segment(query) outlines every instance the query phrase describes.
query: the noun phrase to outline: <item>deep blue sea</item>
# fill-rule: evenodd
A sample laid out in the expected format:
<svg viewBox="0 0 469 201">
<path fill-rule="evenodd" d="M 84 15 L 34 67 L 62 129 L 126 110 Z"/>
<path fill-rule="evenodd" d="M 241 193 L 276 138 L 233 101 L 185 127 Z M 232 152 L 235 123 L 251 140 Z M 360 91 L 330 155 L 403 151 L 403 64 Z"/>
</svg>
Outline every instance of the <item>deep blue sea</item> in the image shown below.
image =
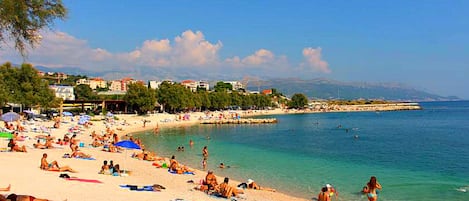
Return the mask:
<svg viewBox="0 0 469 201">
<path fill-rule="evenodd" d="M 276 124 L 254 125 L 199 125 L 182 128 L 170 128 L 161 130 L 160 135 L 153 135 L 150 131 L 140 135 L 147 148 L 165 156 L 175 155 L 181 163 L 200 169 L 202 160 L 201 149 L 207 144 L 210 155 L 208 162 L 209 169 L 213 169 L 217 175 L 230 177 L 240 181 L 251 179 L 262 185 L 271 187 L 288 194 L 309 199 L 316 197 L 321 187 L 327 183 L 333 184 L 339 192 L 340 200 L 367 200 L 359 192 L 372 176 L 376 176 L 383 187 L 379 194 L 379 200 L 425 201 L 438 200 L 451 200 L 458 201 L 469 200 L 469 102 L 442 102 L 420 103 L 424 110 L 412 111 L 325 113 L 309 114 L 279 115 L 272 116 L 280 121 Z M 225 169 L 216 168 L 220 162 L 233 167 Z M 177 146 L 185 146 L 185 152 L 176 152 Z M 196 143 L 191 149 L 188 143 L 191 138 Z"/>
</svg>

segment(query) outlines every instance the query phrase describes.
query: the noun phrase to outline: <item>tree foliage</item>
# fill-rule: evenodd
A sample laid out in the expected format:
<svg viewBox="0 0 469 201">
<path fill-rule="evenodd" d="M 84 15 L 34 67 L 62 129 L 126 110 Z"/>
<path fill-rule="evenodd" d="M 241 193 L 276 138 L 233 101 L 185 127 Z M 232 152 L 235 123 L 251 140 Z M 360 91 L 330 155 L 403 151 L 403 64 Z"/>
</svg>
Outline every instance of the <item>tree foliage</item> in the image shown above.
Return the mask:
<svg viewBox="0 0 469 201">
<path fill-rule="evenodd" d="M 24 64 L 19 68 L 14 67 L 9 63 L 4 63 L 0 68 L 0 78 L 2 78 L 0 82 L 0 106 L 4 106 L 8 102 L 21 104 L 26 107 L 34 107 L 38 106 L 48 108 L 56 105 L 58 102 L 52 89 L 50 89 L 48 83 L 38 75 L 38 71 L 29 64 Z"/>
<path fill-rule="evenodd" d="M 149 111 L 153 110 L 155 107 L 156 101 L 156 97 L 155 90 L 147 87 L 140 83 L 136 83 L 134 84 L 130 84 L 128 85 L 128 89 L 126 95 L 124 96 L 124 100 L 128 103 L 130 107 L 137 111 L 140 114 L 145 114 Z"/>
<path fill-rule="evenodd" d="M 294 108 L 303 108 L 308 104 L 308 100 L 306 96 L 304 94 L 300 94 L 298 93 L 293 95 L 289 104 L 289 107 Z"/>
<path fill-rule="evenodd" d="M 97 94 L 94 92 L 92 90 L 89 85 L 81 84 L 74 87 L 75 97 L 76 100 L 97 100 L 98 98 Z"/>
<path fill-rule="evenodd" d="M 227 83 L 220 81 L 219 82 L 218 81 L 214 87 L 216 93 L 217 92 L 227 92 L 232 90 L 233 88 L 233 86 L 229 83 Z"/>
<path fill-rule="evenodd" d="M 40 41 L 41 37 L 39 31 L 47 26 L 49 29 L 56 19 L 66 19 L 67 11 L 61 0 L 0 0 L 0 42 L 5 42 L 7 38 L 13 40 L 15 44 L 15 48 L 24 56 L 26 55 L 26 46 L 29 45 L 33 47 Z"/>
</svg>

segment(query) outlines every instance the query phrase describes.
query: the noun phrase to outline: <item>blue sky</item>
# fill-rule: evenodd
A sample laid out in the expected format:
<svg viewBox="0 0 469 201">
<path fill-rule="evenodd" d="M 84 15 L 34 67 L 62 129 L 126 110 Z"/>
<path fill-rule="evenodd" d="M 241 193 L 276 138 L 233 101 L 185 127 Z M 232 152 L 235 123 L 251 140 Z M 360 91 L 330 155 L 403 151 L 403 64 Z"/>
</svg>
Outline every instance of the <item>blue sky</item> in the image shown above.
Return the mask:
<svg viewBox="0 0 469 201">
<path fill-rule="evenodd" d="M 174 72 L 193 70 L 204 72 L 232 73 L 239 75 L 251 75 L 261 77 L 290 77 L 311 78 L 324 77 L 342 81 L 397 82 L 442 95 L 456 95 L 469 100 L 469 91 L 464 88 L 469 85 L 469 37 L 469 1 L 445 1 L 441 0 L 411 1 L 179 1 L 129 1 L 87 0 L 81 1 L 63 0 L 69 10 L 68 20 L 56 22 L 53 33 L 44 31 L 42 45 L 31 51 L 27 61 L 34 64 L 53 67 L 74 66 L 89 70 L 112 70 L 125 72 L 137 68 L 151 68 L 170 69 Z M 21 58 L 12 49 L 4 48 L 0 50 L 0 61 L 22 62 Z"/>
</svg>

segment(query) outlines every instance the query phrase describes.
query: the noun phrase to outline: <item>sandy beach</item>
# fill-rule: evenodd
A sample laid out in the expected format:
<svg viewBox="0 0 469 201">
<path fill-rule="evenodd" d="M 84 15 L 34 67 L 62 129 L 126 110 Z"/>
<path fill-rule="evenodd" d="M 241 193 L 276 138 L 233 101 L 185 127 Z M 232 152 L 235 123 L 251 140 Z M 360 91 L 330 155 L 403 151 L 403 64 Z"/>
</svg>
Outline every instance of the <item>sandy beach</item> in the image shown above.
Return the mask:
<svg viewBox="0 0 469 201">
<path fill-rule="evenodd" d="M 41 198 L 53 200 L 66 200 L 70 201 L 93 200 L 174 200 L 178 199 L 195 201 L 200 200 L 219 200 L 224 198 L 215 197 L 194 189 L 197 183 L 206 176 L 206 171 L 195 170 L 195 175 L 180 175 L 168 173 L 167 168 L 157 168 L 152 166 L 152 162 L 131 158 L 131 154 L 142 152 L 138 150 L 124 150 L 119 153 L 113 153 L 102 151 L 102 147 L 95 148 L 88 145 L 92 144 L 91 132 L 104 133 L 107 127 L 114 130 L 122 138 L 129 134 L 147 130 L 152 130 L 156 127 L 162 128 L 169 127 L 186 126 L 199 123 L 205 118 L 218 118 L 223 115 L 229 119 L 235 112 L 221 112 L 207 113 L 198 112 L 190 114 L 190 118 L 183 120 L 184 114 L 152 114 L 143 116 L 131 115 L 116 115 L 116 120 L 106 121 L 104 116 L 96 116 L 92 118 L 92 124 L 87 128 L 77 125 L 77 120 L 71 121 L 71 117 L 62 117 L 61 127 L 57 129 L 52 128 L 54 121 L 25 121 L 21 124 L 27 129 L 19 135 L 25 137 L 24 141 L 17 142 L 20 146 L 25 145 L 28 153 L 5 151 L 9 140 L 0 137 L 0 143 L 2 163 L 0 167 L 0 188 L 6 187 L 11 184 L 10 192 L 0 192 L 5 195 L 12 193 L 32 195 Z M 57 139 L 68 133 L 70 137 L 72 132 L 76 133 L 78 139 L 85 145 L 79 150 L 90 155 L 96 160 L 87 160 L 72 158 L 62 158 L 64 154 L 72 152 L 69 146 L 53 145 L 57 148 L 49 149 L 36 149 L 32 147 L 36 140 L 36 136 L 50 134 Z M 280 193 L 247 189 L 237 200 L 280 200 L 305 200 Z M 39 168 L 41 159 L 43 153 L 47 153 L 49 162 L 56 160 L 60 166 L 68 165 L 79 173 L 66 173 L 80 181 L 59 178 L 60 172 L 44 171 Z M 120 164 L 122 168 L 132 172 L 129 176 L 114 176 L 98 174 L 104 160 L 113 160 L 115 164 Z M 309 110 L 305 111 L 288 111 L 278 109 L 274 110 L 250 111 L 237 111 L 241 117 L 276 114 L 287 114 L 309 112 L 322 112 Z M 120 185 L 132 185 L 143 186 L 157 184 L 167 187 L 160 192 L 140 191 L 131 191 L 127 188 L 120 187 Z M 344 109 L 335 107 L 334 111 L 351 111 L 376 110 L 376 108 L 366 107 L 348 107 Z M 230 180 L 230 185 L 235 186 L 245 181 Z M 218 174 L 215 169 L 219 184 L 223 181 L 223 175 Z M 381 109 L 400 109 L 395 106 L 382 106 Z M 80 130 L 69 130 L 74 127 Z M 188 183 L 189 179 L 196 183 Z M 184 160 L 179 162 L 184 164 Z M 169 159 L 166 160 L 169 165 Z"/>
<path fill-rule="evenodd" d="M 192 113 L 189 120 L 178 121 L 179 115 L 163 114 L 154 114 L 145 116 L 127 115 L 117 115 L 117 120 L 112 124 L 105 124 L 103 120 L 95 121 L 95 119 L 104 119 L 104 117 L 93 117 L 92 125 L 87 128 L 82 127 L 82 131 L 76 131 L 77 137 L 85 146 L 79 150 L 90 155 L 96 160 L 87 160 L 61 157 L 66 153 L 71 153 L 69 146 L 53 145 L 58 148 L 48 149 L 36 149 L 32 147 L 36 141 L 35 137 L 47 133 L 37 132 L 36 128 L 42 126 L 49 128 L 53 127 L 53 122 L 31 122 L 23 123 L 27 131 L 19 134 L 26 137 L 24 141 L 17 142 L 20 146 L 25 145 L 28 153 L 1 151 L 2 164 L 0 168 L 0 188 L 6 187 L 11 184 L 10 192 L 0 192 L 2 194 L 7 195 L 11 193 L 32 195 L 38 198 L 43 198 L 53 200 L 66 200 L 70 201 L 93 200 L 174 200 L 179 199 L 196 201 L 201 200 L 219 200 L 224 198 L 214 197 L 198 190 L 194 190 L 195 184 L 186 182 L 191 180 L 197 183 L 206 176 L 206 171 L 195 170 L 195 175 L 180 175 L 168 173 L 167 168 L 157 168 L 152 166 L 152 162 L 130 158 L 130 154 L 142 152 L 138 150 L 129 150 L 118 153 L 103 152 L 101 147 L 96 148 L 88 146 L 92 141 L 90 135 L 93 130 L 99 133 L 104 132 L 107 125 L 122 137 L 131 133 L 153 129 L 157 124 L 161 128 L 172 126 L 184 126 L 199 123 L 199 116 L 207 116 L 203 113 Z M 48 162 L 57 161 L 60 166 L 70 166 L 79 173 L 64 173 L 82 180 L 66 180 L 59 177 L 59 172 L 46 171 L 39 169 L 42 153 L 48 153 Z M 275 192 L 261 191 L 248 189 L 237 200 L 305 200 Z M 122 169 L 131 171 L 130 176 L 114 176 L 98 174 L 104 160 L 113 160 L 115 164 L 120 164 Z M 78 121 L 70 121 L 70 117 L 63 117 L 61 121 L 69 123 L 61 123 L 61 127 L 57 129 L 49 129 L 50 134 L 57 139 L 70 132 L 69 128 L 76 126 Z M 141 186 L 159 184 L 167 188 L 161 192 L 139 191 L 131 191 L 127 188 L 123 188 L 119 186 L 128 184 Z M 6 148 L 8 143 L 7 139 L 1 138 L 0 148 Z M 223 181 L 223 175 L 219 175 L 215 169 L 219 184 Z M 231 180 L 230 184 L 234 186 L 243 182 Z M 143 127 L 143 120 L 147 120 L 146 127 Z M 254 114 L 267 114 L 267 112 L 257 112 Z M 124 121 L 128 125 L 122 125 Z M 184 164 L 184 160 L 179 162 Z"/>
</svg>

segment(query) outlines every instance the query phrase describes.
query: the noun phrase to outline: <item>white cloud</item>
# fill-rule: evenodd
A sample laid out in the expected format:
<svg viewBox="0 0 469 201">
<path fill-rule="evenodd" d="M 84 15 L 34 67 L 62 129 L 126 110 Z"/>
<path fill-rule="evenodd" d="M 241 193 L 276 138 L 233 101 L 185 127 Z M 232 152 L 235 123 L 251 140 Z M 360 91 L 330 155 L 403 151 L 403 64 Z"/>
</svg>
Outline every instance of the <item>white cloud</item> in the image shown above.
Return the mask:
<svg viewBox="0 0 469 201">
<path fill-rule="evenodd" d="M 41 35 L 43 36 L 42 43 L 34 49 L 29 51 L 29 55 L 26 61 L 35 65 L 41 65 L 51 67 L 62 67 L 67 66 L 78 67 L 89 70 L 105 70 L 116 69 L 129 70 L 134 67 L 145 68 L 170 68 L 174 69 L 178 68 L 205 69 L 209 68 L 221 72 L 226 72 L 235 71 L 241 74 L 253 72 L 258 74 L 262 74 L 268 70 L 269 74 L 274 74 L 281 75 L 292 74 L 298 70 L 312 70 L 318 72 L 328 73 L 331 72 L 326 61 L 321 60 L 321 48 L 303 48 L 304 62 L 299 65 L 291 65 L 285 55 L 277 55 L 267 49 L 259 49 L 252 54 L 244 57 L 237 56 L 221 59 L 219 55 L 220 51 L 223 46 L 221 40 L 214 43 L 207 40 L 202 32 L 198 31 L 187 30 L 177 36 L 173 40 L 167 39 L 153 39 L 143 41 L 141 45 L 132 50 L 122 52 L 112 53 L 102 47 L 97 48 L 91 47 L 88 41 L 73 36 L 63 32 L 43 32 Z M 0 61 L 11 61 L 14 63 L 19 63 L 23 62 L 23 58 L 12 48 L 0 48 Z"/>
<path fill-rule="evenodd" d="M 259 65 L 264 64 L 270 62 L 274 59 L 274 54 L 270 51 L 265 49 L 261 49 L 257 51 L 252 55 L 248 56 L 242 60 L 243 63 L 247 65 Z"/>
<path fill-rule="evenodd" d="M 303 67 L 310 68 L 311 70 L 320 72 L 325 73 L 330 73 L 331 71 L 327 62 L 321 59 L 322 55 L 322 49 L 319 47 L 315 49 L 310 47 L 308 48 L 304 48 L 303 50 L 303 54 L 305 61 L 300 65 Z"/>
</svg>

